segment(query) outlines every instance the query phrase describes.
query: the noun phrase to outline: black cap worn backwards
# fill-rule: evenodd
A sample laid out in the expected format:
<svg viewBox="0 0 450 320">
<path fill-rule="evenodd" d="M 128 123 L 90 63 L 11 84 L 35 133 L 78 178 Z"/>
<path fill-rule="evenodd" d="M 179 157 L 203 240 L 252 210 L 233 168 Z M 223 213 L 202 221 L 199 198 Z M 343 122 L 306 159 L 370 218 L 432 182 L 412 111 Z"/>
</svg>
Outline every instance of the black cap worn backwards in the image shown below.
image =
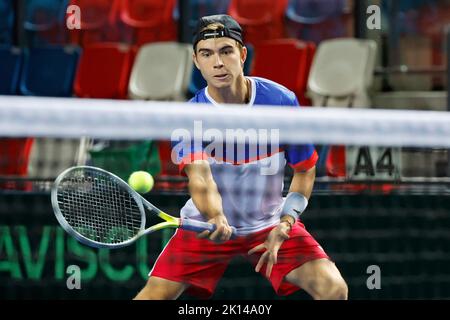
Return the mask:
<svg viewBox="0 0 450 320">
<path fill-rule="evenodd" d="M 233 39 L 244 45 L 242 37 L 242 29 L 240 26 L 231 16 L 223 14 L 218 15 L 214 15 L 206 16 L 200 18 L 195 29 L 194 34 L 193 43 L 194 49 L 200 40 L 204 40 L 212 38 L 228 37 Z M 202 30 L 209 25 L 214 23 L 218 23 L 222 24 L 225 28 L 220 28 L 216 30 Z"/>
</svg>

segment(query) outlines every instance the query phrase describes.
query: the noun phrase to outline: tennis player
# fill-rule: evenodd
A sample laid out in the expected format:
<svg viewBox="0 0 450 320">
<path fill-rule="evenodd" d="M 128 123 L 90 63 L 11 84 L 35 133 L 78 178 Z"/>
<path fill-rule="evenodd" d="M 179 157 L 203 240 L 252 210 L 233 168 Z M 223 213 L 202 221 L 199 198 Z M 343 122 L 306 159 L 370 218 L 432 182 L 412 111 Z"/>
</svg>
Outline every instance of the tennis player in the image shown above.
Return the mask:
<svg viewBox="0 0 450 320">
<path fill-rule="evenodd" d="M 217 228 L 213 233 L 206 231 L 200 234 L 178 229 L 161 253 L 150 272 L 147 284 L 137 295 L 135 299 L 176 299 L 184 292 L 202 298 L 210 298 L 229 263 L 236 256 L 245 256 L 262 275 L 268 279 L 278 295 L 288 295 L 302 288 L 315 299 L 347 299 L 347 286 L 339 271 L 319 244 L 307 231 L 299 218 L 306 208 L 312 191 L 315 177 L 315 164 L 318 157 L 313 145 L 288 146 L 269 151 L 265 154 L 258 154 L 257 158 L 250 158 L 247 154 L 223 154 L 221 159 L 214 154 L 208 154 L 200 143 L 200 147 L 183 148 L 179 153 L 180 169 L 187 173 L 191 198 L 181 210 L 181 217 L 214 223 Z M 194 49 L 193 60 L 207 82 L 207 87 L 199 91 L 189 102 L 210 104 L 213 109 L 228 103 L 239 104 L 249 107 L 260 105 L 299 106 L 294 93 L 274 82 L 261 78 L 243 76 L 243 68 L 247 52 L 243 42 L 242 31 L 238 23 L 227 14 L 202 17 L 198 22 L 193 43 Z M 284 170 L 286 162 L 293 168 L 294 174 L 287 197 L 282 197 Z M 261 174 L 268 161 L 281 164 L 270 174 Z M 238 229 L 239 236 L 231 238 L 230 224 Z"/>
</svg>

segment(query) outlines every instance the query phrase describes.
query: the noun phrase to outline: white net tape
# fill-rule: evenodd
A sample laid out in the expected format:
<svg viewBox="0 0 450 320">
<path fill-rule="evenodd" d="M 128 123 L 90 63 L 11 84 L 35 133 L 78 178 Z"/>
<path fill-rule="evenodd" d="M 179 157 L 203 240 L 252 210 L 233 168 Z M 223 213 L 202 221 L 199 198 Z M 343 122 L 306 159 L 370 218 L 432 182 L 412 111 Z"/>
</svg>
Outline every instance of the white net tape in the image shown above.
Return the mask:
<svg viewBox="0 0 450 320">
<path fill-rule="evenodd" d="M 235 105 L 224 107 L 214 107 L 196 104 L 167 102 L 62 98 L 12 97 L 0 96 L 0 136 L 7 137 L 27 136 L 34 137 L 51 137 L 74 138 L 86 136 L 93 138 L 122 139 L 169 139 L 176 129 L 194 130 L 194 121 L 200 121 L 203 130 L 213 129 L 224 130 L 231 128 L 248 129 L 279 130 L 279 142 L 284 143 L 301 143 L 361 145 L 436 147 L 450 147 L 450 112 L 372 109 L 311 108 L 255 107 L 251 108 Z"/>
</svg>

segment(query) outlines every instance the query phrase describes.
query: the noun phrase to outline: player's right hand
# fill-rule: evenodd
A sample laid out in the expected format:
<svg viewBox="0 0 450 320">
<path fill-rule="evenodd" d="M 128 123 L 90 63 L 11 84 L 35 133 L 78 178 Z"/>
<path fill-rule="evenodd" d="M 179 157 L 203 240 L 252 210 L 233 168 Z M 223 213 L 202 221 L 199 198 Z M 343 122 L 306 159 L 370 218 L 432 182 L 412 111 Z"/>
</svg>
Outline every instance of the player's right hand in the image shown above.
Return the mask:
<svg viewBox="0 0 450 320">
<path fill-rule="evenodd" d="M 226 218 L 223 214 L 221 214 L 209 220 L 208 222 L 213 224 L 217 226 L 215 231 L 211 233 L 211 232 L 207 230 L 202 232 L 197 235 L 197 238 L 208 238 L 208 239 L 217 243 L 221 243 L 227 241 L 231 238 L 232 234 L 232 230 Z"/>
</svg>

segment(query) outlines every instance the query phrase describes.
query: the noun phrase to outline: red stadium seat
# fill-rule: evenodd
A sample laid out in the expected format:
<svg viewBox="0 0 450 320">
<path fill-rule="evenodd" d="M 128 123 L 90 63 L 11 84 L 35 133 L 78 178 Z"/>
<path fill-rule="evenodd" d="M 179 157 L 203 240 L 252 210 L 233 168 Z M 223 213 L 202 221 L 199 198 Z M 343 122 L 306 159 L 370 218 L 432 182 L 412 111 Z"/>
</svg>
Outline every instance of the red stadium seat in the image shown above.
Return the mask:
<svg viewBox="0 0 450 320">
<path fill-rule="evenodd" d="M 326 170 L 327 176 L 336 177 L 346 177 L 346 151 L 345 146 L 330 146 L 326 158 L 325 166 Z"/>
<path fill-rule="evenodd" d="M 30 152 L 33 142 L 33 138 L 2 138 L 0 141 L 0 176 L 15 178 L 22 177 L 26 177 L 28 172 L 28 167 Z M 20 183 L 13 181 L 8 181 L 6 182 L 0 182 L 0 188 L 3 189 L 29 190 L 31 186 L 30 182 Z"/>
<path fill-rule="evenodd" d="M 177 39 L 177 24 L 173 15 L 177 0 L 119 0 L 119 4 L 116 8 L 119 17 L 122 23 L 130 29 L 131 37 L 126 41 L 139 45 L 151 42 L 166 41 L 173 41 Z"/>
<path fill-rule="evenodd" d="M 80 60 L 79 66 L 75 81 L 75 94 L 80 97 L 91 98 L 122 99 L 128 99 L 128 84 L 137 48 L 115 43 L 99 43 L 86 46 Z M 93 165 L 102 167 L 120 176 L 125 179 L 134 171 L 139 170 L 144 170 L 149 172 L 154 175 L 158 174 L 160 169 L 158 149 L 150 141 L 146 141 L 123 143 L 123 141 L 116 142 L 104 141 L 95 141 L 100 144 L 105 143 L 106 147 L 97 148 L 89 145 L 89 151 L 91 159 Z"/>
<path fill-rule="evenodd" d="M 165 189 L 178 190 L 182 190 L 187 187 L 187 183 L 183 180 L 183 175 L 179 173 L 179 166 L 173 162 L 171 157 L 172 147 L 170 141 L 159 141 L 158 148 L 161 166 L 161 172 L 157 180 L 158 180 L 155 187 L 160 190 Z"/>
<path fill-rule="evenodd" d="M 301 105 L 311 105 L 310 101 L 306 97 L 307 82 L 312 60 L 315 50 L 315 46 L 313 43 L 300 41 L 295 39 L 279 39 L 262 42 L 255 49 L 255 57 L 252 75 L 267 78 L 283 85 L 295 93 Z"/>
<path fill-rule="evenodd" d="M 74 89 L 75 95 L 79 97 L 93 98 L 127 99 L 128 83 L 132 65 L 135 54 L 135 50 L 128 46 L 115 43 L 98 43 L 85 47 L 79 63 L 74 85 Z"/>
<path fill-rule="evenodd" d="M 228 14 L 230 15 L 240 24 L 244 31 L 244 40 L 246 43 L 250 43 L 256 46 L 259 42 L 272 39 L 283 38 L 285 34 L 284 25 L 284 14 L 289 0 L 232 0 L 229 7 Z"/>
<path fill-rule="evenodd" d="M 81 30 L 76 29 L 70 30 L 70 37 L 71 42 L 82 46 L 92 43 L 111 41 L 119 41 L 120 39 L 117 21 L 114 9 L 117 6 L 118 0 L 71 0 L 69 5 L 75 5 L 79 7 L 81 12 Z M 66 17 L 70 19 L 70 14 Z"/>
</svg>

